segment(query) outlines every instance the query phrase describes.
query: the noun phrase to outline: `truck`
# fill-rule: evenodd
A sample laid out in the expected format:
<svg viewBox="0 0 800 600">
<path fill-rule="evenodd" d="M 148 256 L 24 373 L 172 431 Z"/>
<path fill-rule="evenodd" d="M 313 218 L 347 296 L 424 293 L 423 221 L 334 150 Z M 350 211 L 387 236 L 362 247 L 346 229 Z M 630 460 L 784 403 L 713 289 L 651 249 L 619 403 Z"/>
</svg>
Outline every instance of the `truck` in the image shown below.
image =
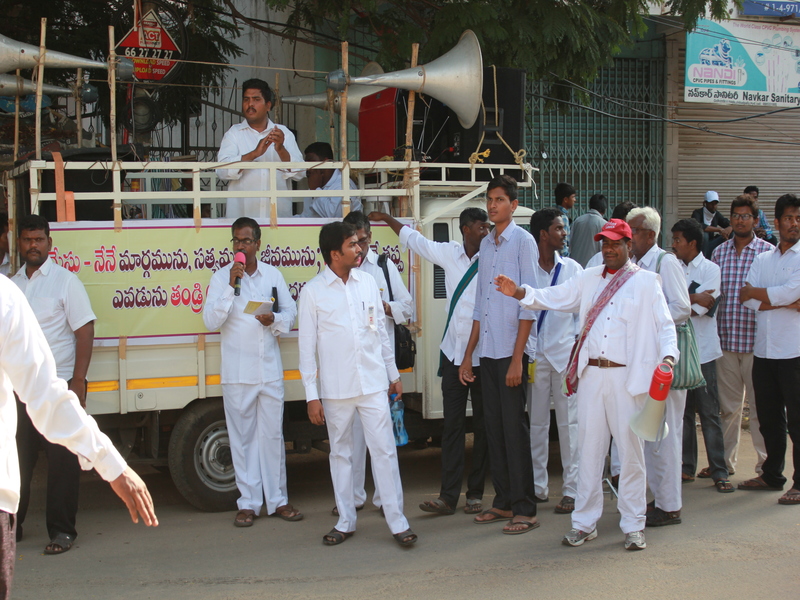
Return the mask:
<svg viewBox="0 0 800 600">
<path fill-rule="evenodd" d="M 296 301 L 304 284 L 325 267 L 318 246 L 319 227 L 332 219 L 277 218 L 272 210 L 276 194 L 294 199 L 342 194 L 345 211 L 352 196 L 360 196 L 366 211 L 377 209 L 390 213 L 435 241 L 461 240 L 458 216 L 468 206 L 485 206 L 482 198 L 490 177 L 504 173 L 516 174 L 522 187 L 531 187 L 535 169 L 529 165 L 462 165 L 398 161 L 325 163 L 358 181 L 358 189 L 339 192 L 318 190 L 235 192 L 220 190 L 214 173 L 221 163 L 195 162 L 86 161 L 53 159 L 30 160 L 12 170 L 7 180 L 12 233 L 19 218 L 27 214 L 51 214 L 52 259 L 82 279 L 97 316 L 93 354 L 88 379 L 87 409 L 129 462 L 168 468 L 176 487 L 188 502 L 203 511 L 232 510 L 238 497 L 222 401 L 219 333 L 207 331 L 202 320 L 203 304 L 211 274 L 234 259 L 229 241 L 232 219 L 202 214 L 223 215 L 226 197 L 269 197 L 255 218 L 262 227 L 261 260 L 280 269 Z M 414 367 L 402 372 L 407 428 L 412 439 L 440 435 L 443 414 L 440 382 L 437 375 L 446 301 L 443 270 L 400 247 L 398 238 L 387 225 L 373 225 L 373 250 L 394 260 L 414 299 L 414 315 L 409 327 L 416 338 L 417 353 Z M 284 433 L 288 451 L 301 452 L 326 448 L 327 430 L 309 423 L 298 362 L 297 329 L 280 339 L 285 385 Z M 80 191 L 68 184 L 74 172 L 88 179 L 111 178 L 107 190 Z M 75 220 L 82 203 L 103 205 L 111 220 Z M 181 206 L 191 218 L 146 218 L 175 206 Z M 269 163 L 239 163 L 225 167 L 268 168 L 274 191 L 276 171 Z M 514 219 L 527 227 L 532 210 L 519 206 Z M 311 169 L 319 164 L 287 163 L 280 168 Z M 19 266 L 10 234 L 12 266 Z"/>
</svg>

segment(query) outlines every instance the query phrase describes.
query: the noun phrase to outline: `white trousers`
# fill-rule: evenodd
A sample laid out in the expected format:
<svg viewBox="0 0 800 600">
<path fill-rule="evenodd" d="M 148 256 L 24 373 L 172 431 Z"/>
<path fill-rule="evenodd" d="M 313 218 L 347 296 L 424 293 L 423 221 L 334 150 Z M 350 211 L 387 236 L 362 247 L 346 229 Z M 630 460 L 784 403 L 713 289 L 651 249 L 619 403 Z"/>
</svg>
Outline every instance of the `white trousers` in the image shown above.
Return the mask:
<svg viewBox="0 0 800 600">
<path fill-rule="evenodd" d="M 366 445 L 370 452 L 376 488 L 380 493 L 386 521 L 392 534 L 400 533 L 410 528 L 403 513 L 402 490 L 396 449 L 386 392 L 379 392 L 347 399 L 322 400 L 331 448 L 330 457 L 330 467 L 339 518 L 336 529 L 343 532 L 355 531 L 357 517 L 353 475 L 353 425 L 355 420 L 360 420 L 363 428 Z"/>
<path fill-rule="evenodd" d="M 683 418 L 686 400 L 686 390 L 670 390 L 666 403 L 665 415 L 669 431 L 660 443 L 656 442 L 645 442 L 645 458 L 648 484 L 653 494 L 656 506 L 664 511 L 669 512 L 679 511 L 682 507 L 682 454 L 683 432 Z"/>
<path fill-rule="evenodd" d="M 367 495 L 365 488 L 365 478 L 367 449 L 363 426 L 360 419 L 355 419 L 353 423 L 353 471 L 354 493 L 355 502 L 356 506 L 361 506 L 366 503 Z M 382 506 L 380 498 L 380 494 L 376 486 L 372 501 L 375 507 L 379 508 Z M 373 481 L 376 481 L 374 467 L 372 460 L 370 463 L 373 475 Z M 401 489 L 399 482 L 397 487 Z"/>
<path fill-rule="evenodd" d="M 730 474 L 736 472 L 741 431 L 742 411 L 745 397 L 750 408 L 750 432 L 757 459 L 754 471 L 761 476 L 763 463 L 766 458 L 766 450 L 757 415 L 752 377 L 753 353 L 739 353 L 723 351 L 723 357 L 716 359 L 717 378 L 726 466 Z"/>
<path fill-rule="evenodd" d="M 288 504 L 286 481 L 285 452 L 283 432 L 284 387 L 283 380 L 261 384 L 222 384 L 224 406 L 237 487 L 241 495 L 237 502 L 239 510 L 254 510 L 258 515 L 266 498 L 267 514 L 273 514 L 277 507 Z"/>
<path fill-rule="evenodd" d="M 577 493 L 574 511 L 572 515 L 572 527 L 587 532 L 593 531 L 602 514 L 604 497 L 602 487 L 602 478 L 611 435 L 616 440 L 619 451 L 621 471 L 619 485 L 618 509 L 620 513 L 620 528 L 626 533 L 643 530 L 645 526 L 646 496 L 646 484 L 643 442 L 630 428 L 629 421 L 643 406 L 641 399 L 636 399 L 626 392 L 627 367 L 603 368 L 587 366 L 580 380 L 577 395 L 578 429 L 578 446 L 579 452 Z"/>
<path fill-rule="evenodd" d="M 558 372 L 545 358 L 537 359 L 534 383 L 528 385 L 528 400 L 527 405 L 530 421 L 530 441 L 534 480 L 535 493 L 538 497 L 545 498 L 549 496 L 547 464 L 549 455 L 549 438 L 551 393 L 555 410 L 563 472 L 562 495 L 575 498 L 577 491 L 578 454 L 577 449 L 578 430 L 577 417 L 577 396 L 566 397 L 563 392 L 563 373 Z"/>
</svg>

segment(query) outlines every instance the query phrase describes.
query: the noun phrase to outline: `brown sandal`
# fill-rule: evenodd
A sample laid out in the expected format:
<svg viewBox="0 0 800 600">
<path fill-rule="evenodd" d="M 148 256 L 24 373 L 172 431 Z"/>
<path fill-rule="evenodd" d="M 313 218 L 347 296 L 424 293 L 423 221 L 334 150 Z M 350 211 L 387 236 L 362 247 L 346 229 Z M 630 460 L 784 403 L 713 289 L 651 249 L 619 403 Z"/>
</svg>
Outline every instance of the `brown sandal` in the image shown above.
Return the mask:
<svg viewBox="0 0 800 600">
<path fill-rule="evenodd" d="M 296 510 L 291 504 L 286 504 L 288 505 L 279 506 L 273 515 L 278 517 L 286 521 L 298 521 L 303 519 L 303 514 Z"/>
<path fill-rule="evenodd" d="M 256 517 L 255 511 L 247 509 L 243 509 L 238 511 L 235 517 L 234 526 L 239 527 L 251 527 Z"/>
</svg>

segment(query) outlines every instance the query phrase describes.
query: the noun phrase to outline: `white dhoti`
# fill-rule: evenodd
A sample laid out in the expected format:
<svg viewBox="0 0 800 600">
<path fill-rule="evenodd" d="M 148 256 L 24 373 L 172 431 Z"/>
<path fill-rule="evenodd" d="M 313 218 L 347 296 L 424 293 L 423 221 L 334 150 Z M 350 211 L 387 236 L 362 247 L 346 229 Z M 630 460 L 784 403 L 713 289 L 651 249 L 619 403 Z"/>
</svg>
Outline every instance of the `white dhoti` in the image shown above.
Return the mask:
<svg viewBox="0 0 800 600">
<path fill-rule="evenodd" d="M 530 421 L 530 440 L 535 492 L 536 496 L 546 499 L 549 495 L 547 463 L 548 465 L 551 393 L 555 410 L 563 472 L 562 495 L 575 498 L 577 491 L 578 457 L 577 446 L 578 435 L 577 412 L 577 396 L 566 397 L 563 392 L 563 374 L 554 369 L 546 358 L 539 358 L 536 363 L 535 382 L 528 385 L 528 410 Z"/>
<path fill-rule="evenodd" d="M 237 487 L 241 495 L 237 502 L 239 510 L 254 510 L 258 515 L 266 498 L 267 514 L 273 514 L 277 507 L 288 504 L 286 481 L 285 452 L 283 432 L 284 387 L 282 379 L 274 382 L 259 384 L 222 384 L 224 406 Z"/>
<path fill-rule="evenodd" d="M 587 532 L 593 531 L 603 511 L 603 501 L 602 478 L 611 435 L 616 440 L 620 458 L 620 471 L 618 506 L 620 514 L 620 527 L 624 533 L 644 530 L 645 524 L 646 498 L 646 485 L 643 443 L 633 432 L 629 425 L 630 418 L 639 411 L 642 405 L 626 391 L 627 367 L 603 368 L 587 366 L 580 379 L 577 395 L 579 461 L 577 491 L 575 509 L 572 515 L 572 527 Z"/>
<path fill-rule="evenodd" d="M 682 468 L 683 418 L 686 400 L 686 390 L 670 390 L 666 403 L 665 415 L 669 431 L 661 442 L 645 442 L 645 457 L 647 476 L 647 481 L 654 497 L 656 507 L 667 512 L 679 511 L 682 506 Z"/>
<path fill-rule="evenodd" d="M 392 534 L 400 533 L 409 529 L 409 524 L 403 514 L 403 499 L 396 448 L 386 393 L 380 392 L 348 399 L 322 400 L 331 447 L 330 466 L 339 518 L 336 529 L 343 532 L 355 531 L 357 518 L 354 488 L 354 421 L 361 420 L 365 441 L 371 457 L 376 489 L 380 494 L 386 520 Z"/>
</svg>

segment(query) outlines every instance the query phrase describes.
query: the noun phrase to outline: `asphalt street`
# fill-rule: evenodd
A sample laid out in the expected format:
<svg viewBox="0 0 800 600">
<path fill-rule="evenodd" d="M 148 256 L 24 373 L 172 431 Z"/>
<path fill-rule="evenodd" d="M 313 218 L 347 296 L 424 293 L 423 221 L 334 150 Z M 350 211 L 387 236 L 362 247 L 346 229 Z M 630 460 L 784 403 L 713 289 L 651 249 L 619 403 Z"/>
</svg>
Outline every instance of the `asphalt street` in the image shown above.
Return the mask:
<svg viewBox="0 0 800 600">
<path fill-rule="evenodd" d="M 551 502 L 539 505 L 540 528 L 519 536 L 502 535 L 500 524 L 475 525 L 460 509 L 452 516 L 430 516 L 416 508 L 421 501 L 438 496 L 440 450 L 405 447 L 400 450 L 406 514 L 420 541 L 408 550 L 395 544 L 379 512 L 369 504 L 359 515 L 357 534 L 338 547 L 323 546 L 321 537 L 336 524 L 330 513 L 334 503 L 326 453 L 288 456 L 289 500 L 305 514 L 305 520 L 293 523 L 261 516 L 249 530 L 232 527 L 234 512 L 200 513 L 183 500 L 166 474 L 147 467 L 139 470 L 154 496 L 160 525 L 156 530 L 132 524 L 123 505 L 95 473 L 86 473 L 82 482 L 77 543 L 67 554 L 47 557 L 42 551 L 47 542 L 44 521 L 44 470 L 39 465 L 34 483 L 34 496 L 18 551 L 14 599 L 239 599 L 370 598 L 415 599 L 617 598 L 670 599 L 757 599 L 796 598 L 800 576 L 800 506 L 778 506 L 779 492 L 718 493 L 708 479 L 684 485 L 683 524 L 646 530 L 648 548 L 641 552 L 625 552 L 614 499 L 607 495 L 598 538 L 577 549 L 561 545 L 561 538 L 570 526 L 570 517 L 553 513 L 560 489 L 560 467 L 555 448 L 551 457 Z M 748 432 L 743 432 L 739 469 L 732 479 L 735 484 L 753 475 L 754 457 Z M 491 483 L 483 500 L 491 502 Z"/>
</svg>

